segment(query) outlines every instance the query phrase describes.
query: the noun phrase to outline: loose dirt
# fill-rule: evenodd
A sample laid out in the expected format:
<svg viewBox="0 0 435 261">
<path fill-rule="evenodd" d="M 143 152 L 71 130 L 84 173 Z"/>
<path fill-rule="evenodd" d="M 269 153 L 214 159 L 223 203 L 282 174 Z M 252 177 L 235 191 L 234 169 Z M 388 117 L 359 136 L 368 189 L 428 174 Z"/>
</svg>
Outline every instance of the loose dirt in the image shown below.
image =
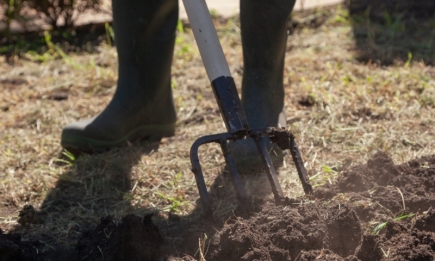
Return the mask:
<svg viewBox="0 0 435 261">
<path fill-rule="evenodd" d="M 235 258 L 244 260 L 435 260 L 435 212 L 433 208 L 435 204 L 435 180 L 434 157 L 426 157 L 396 166 L 385 153 L 376 153 L 365 165 L 359 165 L 343 173 L 336 184 L 316 189 L 315 201 L 298 203 L 292 200 L 281 206 L 266 204 L 258 214 L 248 219 L 236 217 L 230 218 L 218 234 L 216 242 L 212 243 L 211 260 L 230 260 Z M 374 232 L 373 228 L 380 223 L 384 225 L 379 233 Z"/>
<path fill-rule="evenodd" d="M 259 206 L 250 206 L 258 211 L 245 213 L 237 212 L 226 220 L 224 224 L 202 221 L 192 227 L 180 225 L 183 243 L 176 245 L 168 246 L 168 240 L 161 235 L 168 237 L 168 226 L 153 224 L 152 213 L 141 217 L 128 214 L 119 222 L 110 217 L 101 218 L 100 224 L 93 230 L 83 232 L 74 249 L 48 249 L 39 241 L 30 242 L 21 240 L 20 234 L 0 234 L 0 260 L 201 260 L 201 255 L 207 260 L 290 260 L 305 261 L 324 260 L 369 261 L 392 260 L 435 260 L 435 156 L 419 158 L 397 166 L 384 152 L 378 152 L 364 164 L 353 167 L 343 172 L 335 184 L 316 188 L 312 199 L 287 199 L 282 203 L 266 202 Z M 173 217 L 171 223 L 175 224 L 182 219 Z M 203 233 L 207 234 L 208 238 L 204 238 Z"/>
</svg>

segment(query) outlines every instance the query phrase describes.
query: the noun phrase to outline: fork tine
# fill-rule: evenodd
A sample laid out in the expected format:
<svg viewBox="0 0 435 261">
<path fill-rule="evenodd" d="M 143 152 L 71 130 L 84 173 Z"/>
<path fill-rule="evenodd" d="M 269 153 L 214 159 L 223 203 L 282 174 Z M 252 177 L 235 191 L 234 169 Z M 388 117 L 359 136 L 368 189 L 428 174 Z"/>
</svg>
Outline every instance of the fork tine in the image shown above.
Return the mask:
<svg viewBox="0 0 435 261">
<path fill-rule="evenodd" d="M 265 137 L 262 137 L 261 132 L 256 138 L 255 136 L 255 141 L 262 161 L 264 166 L 266 166 L 266 170 L 267 176 L 272 188 L 272 191 L 275 197 L 275 200 L 278 201 L 282 199 L 283 197 L 283 193 L 277 177 L 276 171 L 274 167 L 266 146 L 265 139 Z"/>
</svg>

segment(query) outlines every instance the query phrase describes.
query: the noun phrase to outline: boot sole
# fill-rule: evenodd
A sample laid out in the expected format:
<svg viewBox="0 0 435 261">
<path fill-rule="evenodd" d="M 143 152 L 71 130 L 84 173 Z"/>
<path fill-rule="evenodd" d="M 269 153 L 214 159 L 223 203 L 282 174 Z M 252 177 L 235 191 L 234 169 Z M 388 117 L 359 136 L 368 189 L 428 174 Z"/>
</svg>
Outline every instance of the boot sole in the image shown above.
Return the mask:
<svg viewBox="0 0 435 261">
<path fill-rule="evenodd" d="M 122 146 L 128 144 L 128 142 L 133 142 L 138 140 L 145 139 L 149 141 L 159 141 L 161 138 L 166 137 L 174 136 L 175 132 L 175 124 L 167 124 L 165 125 L 151 125 L 141 126 L 133 130 L 123 137 L 119 139 L 114 141 L 100 140 L 92 138 L 89 138 L 78 135 L 70 135 L 62 133 L 61 142 L 61 146 L 66 149 L 75 152 L 84 152 L 88 153 L 103 152 L 109 150 L 113 148 Z"/>
</svg>

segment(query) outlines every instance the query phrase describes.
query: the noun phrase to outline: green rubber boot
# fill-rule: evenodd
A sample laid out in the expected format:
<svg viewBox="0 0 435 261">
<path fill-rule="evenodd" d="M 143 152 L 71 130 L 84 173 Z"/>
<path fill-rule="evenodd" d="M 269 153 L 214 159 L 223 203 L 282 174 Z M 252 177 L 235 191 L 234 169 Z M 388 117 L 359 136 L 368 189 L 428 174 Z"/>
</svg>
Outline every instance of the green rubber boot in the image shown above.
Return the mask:
<svg viewBox="0 0 435 261">
<path fill-rule="evenodd" d="M 178 0 L 141 1 L 137 0 L 124 1 L 120 0 L 112 0 L 115 37 L 119 63 L 117 88 L 113 98 L 106 108 L 99 114 L 93 118 L 69 124 L 62 130 L 61 145 L 65 148 L 73 151 L 90 152 L 104 151 L 127 143 L 136 140 L 145 138 L 157 140 L 162 137 L 174 135 L 176 118 L 176 114 L 171 91 L 171 66 L 175 41 L 175 31 L 178 19 Z"/>
<path fill-rule="evenodd" d="M 240 12 L 244 66 L 242 85 L 242 105 L 251 128 L 280 127 L 286 127 L 286 119 L 284 105 L 284 96 L 283 75 L 287 36 L 287 22 L 296 0 L 240 0 Z M 232 153 L 238 166 L 243 172 L 261 167 L 262 163 L 255 144 L 252 140 L 242 140 L 235 142 L 232 146 Z M 284 153 L 277 146 L 269 144 L 270 155 L 274 163 L 282 163 Z"/>
</svg>

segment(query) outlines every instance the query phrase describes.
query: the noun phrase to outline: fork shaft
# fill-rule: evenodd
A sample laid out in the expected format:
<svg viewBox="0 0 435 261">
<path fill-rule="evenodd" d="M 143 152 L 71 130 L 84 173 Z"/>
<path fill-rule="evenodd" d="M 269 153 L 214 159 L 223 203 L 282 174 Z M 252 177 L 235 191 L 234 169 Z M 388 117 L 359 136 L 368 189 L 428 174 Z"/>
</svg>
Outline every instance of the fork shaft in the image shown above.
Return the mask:
<svg viewBox="0 0 435 261">
<path fill-rule="evenodd" d="M 232 77 L 221 76 L 212 81 L 212 88 L 222 116 L 226 126 L 227 130 L 234 135 L 245 135 L 247 130 L 249 130 L 248 122 L 245 115 L 240 99 L 237 92 L 236 86 Z"/>
</svg>

